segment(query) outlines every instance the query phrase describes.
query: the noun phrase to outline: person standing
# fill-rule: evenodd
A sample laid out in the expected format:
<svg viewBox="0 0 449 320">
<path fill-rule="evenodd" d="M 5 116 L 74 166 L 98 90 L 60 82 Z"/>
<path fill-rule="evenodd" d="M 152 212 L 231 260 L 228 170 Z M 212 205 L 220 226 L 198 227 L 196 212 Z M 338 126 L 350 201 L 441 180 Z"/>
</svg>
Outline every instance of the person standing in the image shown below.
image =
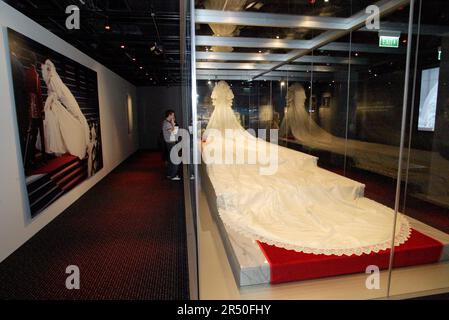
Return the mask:
<svg viewBox="0 0 449 320">
<path fill-rule="evenodd" d="M 167 110 L 165 114 L 165 118 L 162 123 L 162 131 L 164 140 L 166 147 L 165 149 L 167 162 L 167 170 L 166 174 L 168 179 L 175 181 L 181 180 L 178 174 L 178 165 L 173 163 L 172 158 L 171 160 L 170 154 L 172 149 L 176 144 L 176 139 L 178 128 L 175 122 L 175 112 L 172 110 Z"/>
</svg>

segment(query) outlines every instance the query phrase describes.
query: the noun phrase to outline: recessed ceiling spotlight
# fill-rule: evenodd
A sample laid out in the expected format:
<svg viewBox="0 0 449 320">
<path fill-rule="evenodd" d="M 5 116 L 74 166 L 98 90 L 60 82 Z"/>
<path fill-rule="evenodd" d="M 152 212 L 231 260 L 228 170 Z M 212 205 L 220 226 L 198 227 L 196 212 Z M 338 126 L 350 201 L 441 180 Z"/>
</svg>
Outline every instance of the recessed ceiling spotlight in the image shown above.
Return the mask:
<svg viewBox="0 0 449 320">
<path fill-rule="evenodd" d="M 136 58 L 132 58 L 133 61 L 136 61 Z"/>
<path fill-rule="evenodd" d="M 142 66 L 138 67 L 142 70 L 144 68 Z"/>
<path fill-rule="evenodd" d="M 262 53 L 262 50 L 257 51 L 260 53 Z"/>
<path fill-rule="evenodd" d="M 357 57 L 359 55 L 356 51 L 355 56 Z"/>
<path fill-rule="evenodd" d="M 105 26 L 105 30 L 111 30 L 111 29 L 110 25 L 106 24 Z"/>
<path fill-rule="evenodd" d="M 276 39 L 280 39 L 280 36 L 278 35 L 277 34 Z"/>
<path fill-rule="evenodd" d="M 120 46 L 121 49 L 124 49 L 125 47 L 124 43 L 123 45 L 122 43 Z"/>
</svg>

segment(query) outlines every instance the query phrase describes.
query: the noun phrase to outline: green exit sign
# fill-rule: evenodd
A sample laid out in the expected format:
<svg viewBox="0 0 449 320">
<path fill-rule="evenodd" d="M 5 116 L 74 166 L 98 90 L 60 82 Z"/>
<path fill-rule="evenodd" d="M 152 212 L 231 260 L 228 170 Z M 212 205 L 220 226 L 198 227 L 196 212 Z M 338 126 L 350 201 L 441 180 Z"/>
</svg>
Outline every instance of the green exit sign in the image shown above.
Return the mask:
<svg viewBox="0 0 449 320">
<path fill-rule="evenodd" d="M 399 37 L 389 36 L 380 36 L 379 39 L 379 45 L 380 47 L 397 48 L 399 47 Z"/>
</svg>

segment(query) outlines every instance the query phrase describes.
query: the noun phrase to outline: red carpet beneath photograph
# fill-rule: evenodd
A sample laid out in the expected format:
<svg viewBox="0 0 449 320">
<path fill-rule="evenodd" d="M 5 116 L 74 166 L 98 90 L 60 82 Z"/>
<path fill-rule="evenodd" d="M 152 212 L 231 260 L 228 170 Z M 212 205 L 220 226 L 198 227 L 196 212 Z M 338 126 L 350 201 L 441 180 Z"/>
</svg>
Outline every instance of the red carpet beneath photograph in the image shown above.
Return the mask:
<svg viewBox="0 0 449 320">
<path fill-rule="evenodd" d="M 274 284 L 333 276 L 356 273 L 364 273 L 368 265 L 375 265 L 382 269 L 388 269 L 390 253 L 390 249 L 368 254 L 347 256 L 321 255 L 308 254 L 285 249 L 263 243 L 257 241 L 270 266 L 270 272 L 271 276 L 270 283 Z M 411 236 L 407 242 L 395 248 L 394 267 L 402 267 L 425 264 L 434 263 L 439 261 L 442 253 L 443 247 L 442 243 L 413 229 L 412 230 Z"/>
<path fill-rule="evenodd" d="M 31 215 L 33 217 L 47 207 L 62 195 L 86 179 L 88 173 L 86 160 L 80 160 L 78 157 L 68 154 L 61 155 L 63 156 L 48 160 L 44 164 L 33 170 L 30 176 L 27 180 L 27 188 L 29 199 Z"/>
<path fill-rule="evenodd" d="M 36 168 L 31 171 L 31 175 L 44 174 L 46 173 L 51 174 L 57 171 L 73 162 L 77 159 L 79 159 L 77 157 L 69 154 L 64 154 L 59 157 L 46 161 L 46 163 Z"/>
</svg>

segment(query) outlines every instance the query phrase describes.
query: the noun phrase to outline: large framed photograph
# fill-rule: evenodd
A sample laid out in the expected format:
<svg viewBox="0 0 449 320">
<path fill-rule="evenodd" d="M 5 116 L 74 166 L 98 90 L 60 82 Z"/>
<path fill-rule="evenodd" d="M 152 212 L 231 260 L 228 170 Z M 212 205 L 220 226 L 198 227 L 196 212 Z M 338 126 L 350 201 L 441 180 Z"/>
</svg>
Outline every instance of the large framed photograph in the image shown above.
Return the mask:
<svg viewBox="0 0 449 320">
<path fill-rule="evenodd" d="M 97 75 L 96 72 L 36 42 L 13 30 L 8 29 L 8 36 L 16 112 L 22 158 L 31 215 L 33 218 L 70 190 L 99 171 L 103 166 Z"/>
</svg>

